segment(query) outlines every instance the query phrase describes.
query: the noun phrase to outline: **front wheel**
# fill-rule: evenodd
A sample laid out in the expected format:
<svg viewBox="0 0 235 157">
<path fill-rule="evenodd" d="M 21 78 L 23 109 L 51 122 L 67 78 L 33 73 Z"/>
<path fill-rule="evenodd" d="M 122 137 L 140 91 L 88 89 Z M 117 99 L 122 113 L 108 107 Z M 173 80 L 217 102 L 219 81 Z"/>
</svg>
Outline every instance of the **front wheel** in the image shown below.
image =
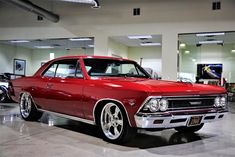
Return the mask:
<svg viewBox="0 0 235 157">
<path fill-rule="evenodd" d="M 39 112 L 36 107 L 32 100 L 32 98 L 30 94 L 26 93 L 22 94 L 22 95 L 20 99 L 20 105 L 19 103 L 21 117 L 25 120 L 28 121 L 36 121 L 41 118 L 42 114 L 42 112 Z"/>
<path fill-rule="evenodd" d="M 178 127 L 174 129 L 179 132 L 189 133 L 193 133 L 198 131 L 202 128 L 204 124 L 203 123 L 201 124 L 196 126 L 186 127 L 188 126 Z"/>
<path fill-rule="evenodd" d="M 3 87 L 0 86 L 0 102 L 3 102 L 1 103 L 6 102 L 9 100 L 7 93 L 7 90 Z"/>
<path fill-rule="evenodd" d="M 108 102 L 103 108 L 101 112 L 100 121 L 100 127 L 101 131 L 103 134 L 104 139 L 110 142 L 115 143 L 123 143 L 129 141 L 136 133 L 136 129 L 130 127 L 129 123 L 128 122 L 127 116 L 125 113 L 123 108 L 116 104 L 111 102 Z"/>
</svg>

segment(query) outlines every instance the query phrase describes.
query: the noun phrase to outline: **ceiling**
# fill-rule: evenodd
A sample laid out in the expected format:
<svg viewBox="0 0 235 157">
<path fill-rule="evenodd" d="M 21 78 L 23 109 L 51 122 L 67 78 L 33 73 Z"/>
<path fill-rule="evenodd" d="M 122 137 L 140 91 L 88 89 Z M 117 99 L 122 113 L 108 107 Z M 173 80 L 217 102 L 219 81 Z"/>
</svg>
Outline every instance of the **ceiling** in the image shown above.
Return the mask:
<svg viewBox="0 0 235 157">
<path fill-rule="evenodd" d="M 1 44 L 5 44 L 15 46 L 20 46 L 25 48 L 34 49 L 38 49 L 34 46 L 51 46 L 57 49 L 64 49 L 68 50 L 69 49 L 86 48 L 93 48 L 88 46 L 90 45 L 94 45 L 94 38 L 90 37 L 91 40 L 85 41 L 71 41 L 67 38 L 65 39 L 48 39 L 28 40 L 31 42 L 19 43 L 13 43 L 10 41 L 0 41 Z"/>
<path fill-rule="evenodd" d="M 143 42 L 161 43 L 162 41 L 162 36 L 160 35 L 150 35 L 153 37 L 150 39 L 129 39 L 128 36 L 114 36 L 110 38 L 112 39 L 127 46 L 132 47 L 139 47 L 141 46 L 140 43 Z"/>
<path fill-rule="evenodd" d="M 179 41 L 180 43 L 184 43 L 188 45 L 196 45 L 200 42 L 198 41 L 214 40 L 221 40 L 225 43 L 223 44 L 235 44 L 235 32 L 225 32 L 225 35 L 214 36 L 198 37 L 197 38 L 196 34 L 185 34 L 179 35 Z"/>
</svg>

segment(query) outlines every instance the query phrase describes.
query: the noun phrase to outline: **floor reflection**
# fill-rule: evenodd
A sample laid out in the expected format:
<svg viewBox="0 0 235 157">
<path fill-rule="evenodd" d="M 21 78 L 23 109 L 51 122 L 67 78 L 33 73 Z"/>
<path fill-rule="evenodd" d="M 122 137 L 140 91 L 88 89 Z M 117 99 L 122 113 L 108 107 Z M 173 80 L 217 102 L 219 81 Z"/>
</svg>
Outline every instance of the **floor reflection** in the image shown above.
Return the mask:
<svg viewBox="0 0 235 157">
<path fill-rule="evenodd" d="M 45 126 L 52 128 L 53 125 L 57 128 L 61 128 L 65 130 L 73 131 L 79 133 L 80 133 L 94 137 L 102 138 L 101 133 L 97 130 L 99 130 L 97 126 L 90 125 L 83 123 L 55 116 L 50 114 L 44 113 L 42 117 L 39 122 L 29 122 L 23 121 L 20 117 L 18 107 L 5 107 L 3 104 L 2 108 L 8 110 L 8 112 L 5 111 L 3 112 L 0 111 L 0 124 L 7 126 L 23 135 L 28 135 L 32 134 L 32 130 L 36 130 L 37 129 L 42 130 L 46 128 Z M 206 135 L 198 133 L 196 134 L 178 133 L 172 129 L 158 132 L 151 132 L 140 130 L 134 139 L 128 143 L 121 145 L 131 148 L 147 149 L 150 148 L 159 147 L 189 143 L 193 142 L 198 141 L 200 145 L 203 145 L 203 139 L 213 137 L 213 135 Z"/>
</svg>

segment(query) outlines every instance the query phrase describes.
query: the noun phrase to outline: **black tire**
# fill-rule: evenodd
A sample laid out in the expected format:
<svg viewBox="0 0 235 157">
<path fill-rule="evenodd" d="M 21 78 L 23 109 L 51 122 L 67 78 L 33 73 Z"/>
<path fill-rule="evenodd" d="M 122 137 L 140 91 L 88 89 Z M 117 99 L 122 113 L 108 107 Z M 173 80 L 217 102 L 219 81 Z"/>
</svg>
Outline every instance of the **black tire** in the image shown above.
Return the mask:
<svg viewBox="0 0 235 157">
<path fill-rule="evenodd" d="M 108 103 L 107 102 L 103 108 L 102 109 L 100 114 L 99 112 L 99 118 L 98 124 L 102 134 L 104 140 L 109 142 L 112 143 L 120 144 L 125 143 L 129 141 L 136 135 L 137 129 L 135 128 L 130 127 L 127 116 L 125 112 L 125 111 L 121 105 L 111 102 Z M 109 123 L 114 123 L 112 124 L 114 125 L 110 126 L 109 131 L 105 130 L 105 125 L 109 125 L 103 121 L 106 119 L 107 121 L 107 114 L 105 110 L 108 107 L 111 106 L 110 108 L 111 114 L 113 117 L 113 119 L 116 119 L 116 123 L 115 120 Z M 115 127 L 120 132 L 118 136 L 114 137 Z M 116 107 L 119 112 L 115 118 L 115 114 L 116 108 L 114 112 L 113 109 L 114 108 Z M 122 118 L 122 130 L 121 128 L 120 130 L 121 126 L 118 121 L 121 121 L 121 116 Z M 116 125 L 118 126 L 115 126 Z"/>
<path fill-rule="evenodd" d="M 27 93 L 23 93 L 20 99 L 19 108 L 20 106 L 20 113 L 22 118 L 27 121 L 36 121 L 40 119 L 43 113 L 38 111 L 32 99 L 31 95 Z"/>
<path fill-rule="evenodd" d="M 198 131 L 202 128 L 204 124 L 202 122 L 202 124 L 195 126 L 188 127 L 186 126 L 174 128 L 176 131 L 186 133 L 193 133 Z"/>
<path fill-rule="evenodd" d="M 0 102 L 3 103 L 9 101 L 8 94 L 7 96 L 7 91 L 4 87 L 0 86 Z"/>
</svg>

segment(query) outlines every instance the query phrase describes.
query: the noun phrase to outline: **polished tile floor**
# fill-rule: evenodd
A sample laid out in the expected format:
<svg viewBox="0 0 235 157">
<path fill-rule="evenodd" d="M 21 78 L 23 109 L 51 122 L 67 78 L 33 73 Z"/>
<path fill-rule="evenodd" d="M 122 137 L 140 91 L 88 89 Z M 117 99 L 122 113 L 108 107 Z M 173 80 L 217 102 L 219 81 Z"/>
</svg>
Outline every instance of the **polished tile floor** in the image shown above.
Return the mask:
<svg viewBox="0 0 235 157">
<path fill-rule="evenodd" d="M 230 103 L 229 105 L 230 111 L 223 120 L 205 125 L 202 130 L 195 134 L 182 134 L 178 133 L 172 129 L 158 132 L 139 131 L 135 139 L 124 145 L 117 145 L 108 143 L 102 140 L 97 128 L 97 127 L 62 118 L 47 114 L 44 114 L 40 122 L 26 122 L 21 119 L 19 115 L 19 109 L 17 105 L 13 103 L 11 104 L 0 104 L 0 157 L 76 157 L 93 157 L 97 156 L 112 157 L 126 156 L 131 157 L 149 157 L 153 156 L 176 157 L 228 157 L 235 157 L 235 103 Z"/>
</svg>

